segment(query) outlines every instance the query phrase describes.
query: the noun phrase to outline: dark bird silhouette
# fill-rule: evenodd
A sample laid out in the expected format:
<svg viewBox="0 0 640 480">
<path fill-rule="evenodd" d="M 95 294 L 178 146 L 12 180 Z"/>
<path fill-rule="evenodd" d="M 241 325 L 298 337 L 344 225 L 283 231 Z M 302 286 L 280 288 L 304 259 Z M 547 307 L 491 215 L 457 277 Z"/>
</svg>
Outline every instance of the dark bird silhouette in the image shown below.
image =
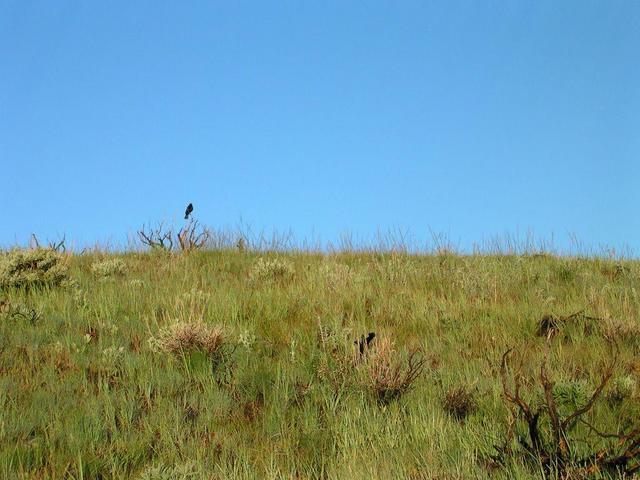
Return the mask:
<svg viewBox="0 0 640 480">
<path fill-rule="evenodd" d="M 370 344 L 375 337 L 377 335 L 373 332 L 369 332 L 367 336 L 362 335 L 360 339 L 355 341 L 354 340 L 354 344 L 357 344 L 359 348 L 359 351 L 361 355 L 365 353 L 365 348 L 369 348 Z"/>
<path fill-rule="evenodd" d="M 192 203 L 189 203 L 186 209 L 185 214 L 185 220 L 188 219 L 189 215 L 193 212 L 193 207 Z"/>
</svg>

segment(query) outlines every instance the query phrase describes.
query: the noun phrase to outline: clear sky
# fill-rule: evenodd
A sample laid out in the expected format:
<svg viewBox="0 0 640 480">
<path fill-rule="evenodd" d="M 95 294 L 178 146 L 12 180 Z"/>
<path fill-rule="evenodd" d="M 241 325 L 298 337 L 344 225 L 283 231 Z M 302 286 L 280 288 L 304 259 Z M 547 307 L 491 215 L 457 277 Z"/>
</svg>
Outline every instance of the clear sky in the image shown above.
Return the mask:
<svg viewBox="0 0 640 480">
<path fill-rule="evenodd" d="M 75 243 L 121 242 L 142 223 L 162 219 L 179 223 L 187 203 L 194 202 L 196 218 L 213 227 L 235 226 L 241 219 L 255 230 L 291 230 L 296 236 L 331 241 L 346 231 L 365 239 L 380 229 L 406 229 L 419 240 L 441 232 L 463 248 L 496 235 L 532 232 L 564 246 L 572 233 L 588 246 L 626 246 L 640 254 L 640 1 L 566 1 L 284 2 L 89 2 L 0 0 L 0 244 L 26 243 L 32 231 L 42 238 L 64 234 Z"/>
</svg>

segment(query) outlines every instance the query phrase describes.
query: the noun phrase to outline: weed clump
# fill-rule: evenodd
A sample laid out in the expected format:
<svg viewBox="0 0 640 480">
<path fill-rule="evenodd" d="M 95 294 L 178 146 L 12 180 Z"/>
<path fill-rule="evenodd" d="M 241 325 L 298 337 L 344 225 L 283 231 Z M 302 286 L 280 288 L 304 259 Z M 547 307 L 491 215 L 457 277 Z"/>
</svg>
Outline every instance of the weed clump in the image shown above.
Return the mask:
<svg viewBox="0 0 640 480">
<path fill-rule="evenodd" d="M 0 302 L 0 315 L 6 316 L 15 320 L 21 319 L 22 320 L 26 320 L 32 324 L 34 324 L 38 322 L 42 316 L 42 311 L 36 308 L 32 308 L 23 303 L 13 304 L 6 302 Z"/>
<path fill-rule="evenodd" d="M 607 399 L 610 404 L 620 404 L 626 399 L 633 397 L 636 391 L 636 383 L 633 377 L 629 375 L 625 375 L 615 379 L 609 392 L 607 392 Z"/>
<path fill-rule="evenodd" d="M 125 274 L 127 270 L 127 266 L 123 259 L 118 258 L 114 258 L 96 262 L 91 265 L 91 270 L 94 275 L 99 278 L 105 278 L 115 276 L 120 276 Z"/>
<path fill-rule="evenodd" d="M 0 289 L 15 288 L 23 288 L 28 289 L 46 286 L 59 286 L 68 280 L 68 269 L 62 254 L 50 249 L 37 248 L 29 250 L 18 249 L 6 252 L 0 256 Z"/>
<path fill-rule="evenodd" d="M 559 381 L 553 385 L 551 392 L 559 414 L 566 416 L 573 411 L 583 407 L 588 403 L 591 393 L 587 381 Z"/>
<path fill-rule="evenodd" d="M 294 275 L 295 271 L 292 263 L 288 261 L 276 258 L 272 259 L 259 258 L 254 264 L 250 272 L 249 276 L 252 281 L 286 281 L 291 279 Z"/>
<path fill-rule="evenodd" d="M 319 275 L 322 282 L 330 291 L 337 292 L 344 291 L 351 286 L 356 279 L 356 275 L 349 266 L 341 263 L 325 263 L 320 266 Z"/>
<path fill-rule="evenodd" d="M 173 466 L 169 466 L 162 464 L 149 467 L 142 472 L 137 478 L 139 480 L 188 480 L 200 478 L 202 474 L 194 463 L 185 463 L 187 464 Z"/>
<path fill-rule="evenodd" d="M 373 268 L 373 273 L 377 276 L 382 278 L 392 284 L 400 286 L 405 286 L 409 285 L 411 280 L 416 277 L 417 271 L 415 266 L 411 261 L 408 255 L 396 252 L 393 252 L 389 255 L 382 255 L 374 257 Z"/>
<path fill-rule="evenodd" d="M 477 410 L 477 403 L 474 392 L 468 389 L 463 386 L 463 387 L 454 388 L 446 392 L 446 393 L 442 401 L 443 410 L 457 420 L 462 421 Z"/>
<path fill-rule="evenodd" d="M 173 355 L 178 355 L 192 351 L 199 351 L 203 352 L 209 356 L 216 355 L 220 350 L 224 343 L 224 334 L 221 327 L 208 325 L 200 321 L 195 321 L 191 322 L 178 322 L 161 330 L 158 336 L 152 338 L 150 342 L 152 347 Z"/>
<path fill-rule="evenodd" d="M 554 267 L 554 272 L 556 279 L 559 283 L 565 283 L 565 284 L 573 282 L 577 277 L 577 271 L 574 264 L 568 262 L 564 262 Z"/>
<path fill-rule="evenodd" d="M 355 371 L 354 359 L 351 352 L 349 344 L 344 340 L 351 335 L 350 330 L 335 325 L 319 323 L 316 339 L 317 344 L 322 354 L 319 359 L 317 370 L 317 374 L 321 382 L 329 386 L 333 391 L 334 395 L 338 396 L 346 388 L 354 387 L 356 378 L 354 375 Z"/>
</svg>

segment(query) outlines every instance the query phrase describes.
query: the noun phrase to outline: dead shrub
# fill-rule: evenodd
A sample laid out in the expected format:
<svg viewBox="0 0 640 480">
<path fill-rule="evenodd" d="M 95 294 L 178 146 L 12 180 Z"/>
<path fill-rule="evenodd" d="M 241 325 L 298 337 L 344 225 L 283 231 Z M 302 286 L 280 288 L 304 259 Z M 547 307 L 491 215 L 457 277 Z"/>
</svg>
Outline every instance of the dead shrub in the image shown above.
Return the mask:
<svg viewBox="0 0 640 480">
<path fill-rule="evenodd" d="M 153 250 L 158 250 L 170 252 L 175 249 L 186 253 L 204 248 L 211 239 L 212 235 L 210 230 L 200 225 L 198 221 L 192 219 L 176 233 L 173 227 L 166 226 L 162 221 L 155 225 L 143 225 L 138 232 L 138 237 L 142 244 L 149 247 Z"/>
<path fill-rule="evenodd" d="M 362 345 L 357 339 L 354 346 L 348 339 L 353 336 L 349 329 L 336 329 L 329 326 L 320 324 L 317 339 L 318 345 L 323 353 L 320 357 L 317 372 L 321 381 L 331 385 L 337 398 L 346 388 L 364 389 L 372 394 L 379 403 L 385 405 L 399 398 L 410 390 L 423 372 L 427 362 L 419 350 L 412 350 L 406 356 L 399 353 L 390 339 L 386 338 L 378 342 L 378 337 L 372 331 L 367 337 L 361 336 Z M 375 336 L 377 344 L 370 343 Z"/>
<path fill-rule="evenodd" d="M 381 404 L 387 404 L 400 397 L 411 389 L 415 382 L 423 373 L 426 361 L 422 355 L 416 350 L 410 352 L 405 363 L 390 339 L 386 338 L 381 340 L 373 350 L 364 359 L 363 365 L 366 372 L 366 384 Z"/>
<path fill-rule="evenodd" d="M 176 235 L 181 252 L 190 252 L 195 250 L 199 250 L 206 246 L 207 242 L 211 239 L 211 232 L 206 228 L 201 226 L 197 220 L 190 220 L 188 224 L 183 227 Z"/>
<path fill-rule="evenodd" d="M 143 224 L 142 228 L 137 233 L 142 244 L 149 247 L 153 250 L 160 250 L 171 251 L 174 245 L 172 228 L 165 226 L 163 222 L 159 222 L 156 226 Z"/>
<path fill-rule="evenodd" d="M 503 446 L 494 446 L 498 453 L 493 459 L 503 464 L 508 456 L 519 455 L 524 461 L 532 461 L 535 466 L 542 466 L 546 478 L 589 478 L 604 474 L 612 474 L 627 478 L 640 471 L 640 425 L 636 425 L 625 432 L 603 433 L 584 418 L 586 414 L 592 411 L 600 399 L 607 384 L 612 377 L 618 359 L 617 348 L 612 361 L 604 370 L 598 385 L 590 395 L 586 394 L 577 402 L 563 402 L 560 388 L 549 378 L 546 359 L 542 362 L 538 379 L 541 392 L 529 392 L 525 397 L 543 400 L 525 400 L 522 390 L 524 380 L 519 369 L 509 376 L 508 363 L 512 348 L 503 354 L 500 370 L 504 399 L 510 408 L 511 416 L 508 421 L 507 437 Z M 576 455 L 576 443 L 594 444 L 590 441 L 594 436 L 605 441 L 605 445 L 586 454 Z M 525 433 L 517 435 L 517 427 L 523 420 L 526 426 Z M 516 435 L 518 447 L 511 448 Z"/>
</svg>

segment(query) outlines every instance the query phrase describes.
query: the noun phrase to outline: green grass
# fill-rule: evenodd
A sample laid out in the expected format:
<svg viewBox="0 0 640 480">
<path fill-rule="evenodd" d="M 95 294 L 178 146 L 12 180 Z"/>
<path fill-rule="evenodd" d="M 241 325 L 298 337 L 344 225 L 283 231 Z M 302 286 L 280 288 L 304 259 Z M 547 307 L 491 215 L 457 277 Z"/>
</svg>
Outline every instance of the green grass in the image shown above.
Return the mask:
<svg viewBox="0 0 640 480">
<path fill-rule="evenodd" d="M 524 396 L 533 401 L 542 395 L 535 378 L 545 357 L 563 409 L 584 401 L 598 384 L 604 363 L 611 361 L 611 338 L 621 353 L 614 377 L 588 418 L 603 431 L 619 431 L 640 418 L 640 262 L 546 256 L 418 255 L 367 253 L 329 255 L 219 251 L 174 255 L 150 253 L 71 255 L 67 258 L 71 281 L 61 286 L 3 289 L 0 296 L 0 478 L 102 479 L 273 478 L 397 479 L 540 478 L 540 469 L 517 453 L 501 465 L 492 465 L 493 446 L 504 443 L 511 411 L 502 396 L 499 359 L 511 346 L 522 361 Z M 377 333 L 368 356 L 387 341 L 396 345 L 388 360 L 404 366 L 411 351 L 420 351 L 427 367 L 410 389 L 385 404 L 377 400 L 367 359 L 358 362 L 353 341 L 371 330 Z M 168 353 L 153 343 L 174 322 L 201 322 L 223 328 L 224 343 L 214 360 L 201 350 Z M 541 317 L 548 313 L 561 317 L 584 309 L 589 318 L 574 318 L 549 340 L 536 334 Z M 608 444 L 579 424 L 572 433 L 584 439 L 575 449 L 585 453 Z M 474 409 L 453 415 L 449 403 L 459 397 L 469 391 Z M 97 262 L 117 258 L 123 261 L 94 266 Z"/>
</svg>

